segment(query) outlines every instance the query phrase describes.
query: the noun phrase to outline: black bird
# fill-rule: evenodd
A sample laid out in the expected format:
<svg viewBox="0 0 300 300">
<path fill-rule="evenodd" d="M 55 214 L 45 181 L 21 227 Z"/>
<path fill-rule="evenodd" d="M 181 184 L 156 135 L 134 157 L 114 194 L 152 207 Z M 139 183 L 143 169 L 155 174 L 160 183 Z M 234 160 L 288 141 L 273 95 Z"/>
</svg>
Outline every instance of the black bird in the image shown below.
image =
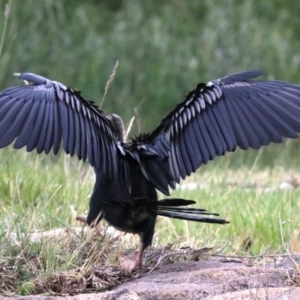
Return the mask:
<svg viewBox="0 0 300 300">
<path fill-rule="evenodd" d="M 151 244 L 157 215 L 201 222 L 225 224 L 225 220 L 207 216 L 207 212 L 201 209 L 181 207 L 195 203 L 191 200 L 173 199 L 157 200 L 156 189 L 169 196 L 169 188 L 175 189 L 177 183 L 209 161 L 239 147 L 244 150 L 251 148 L 258 149 L 263 145 L 282 142 L 282 137 L 297 138 L 300 131 L 300 86 L 279 81 L 252 80 L 264 73 L 259 71 L 248 71 L 238 73 L 205 83 L 198 84 L 176 108 L 166 116 L 152 133 L 135 136 L 128 144 L 124 140 L 124 126 L 121 118 L 114 114 L 107 116 L 93 103 L 82 97 L 80 93 L 60 83 L 32 73 L 21 73 L 18 77 L 32 84 L 7 88 L 0 93 L 0 148 L 7 146 L 14 141 L 14 148 L 18 149 L 26 146 L 27 152 L 36 149 L 37 153 L 57 153 L 62 145 L 66 153 L 89 162 L 96 174 L 96 182 L 90 201 L 87 224 L 94 225 L 103 218 L 119 230 L 138 234 L 140 238 L 139 252 L 132 267 L 141 266 L 144 249 Z"/>
</svg>

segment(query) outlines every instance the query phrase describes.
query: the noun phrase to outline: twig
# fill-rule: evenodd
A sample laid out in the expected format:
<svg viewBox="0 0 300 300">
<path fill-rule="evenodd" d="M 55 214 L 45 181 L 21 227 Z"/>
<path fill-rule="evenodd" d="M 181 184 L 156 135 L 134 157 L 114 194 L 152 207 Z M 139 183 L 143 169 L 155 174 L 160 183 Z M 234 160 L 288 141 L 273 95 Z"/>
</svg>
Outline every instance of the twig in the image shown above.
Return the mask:
<svg viewBox="0 0 300 300">
<path fill-rule="evenodd" d="M 177 255 L 181 256 L 186 254 L 187 253 L 172 252 L 170 253 L 168 253 L 162 256 L 160 256 L 157 262 L 150 270 L 150 271 L 144 274 L 145 275 L 152 273 L 156 268 L 160 266 L 160 265 L 165 259 L 175 255 Z"/>
<path fill-rule="evenodd" d="M 222 249 L 213 254 L 210 255 L 212 256 L 216 256 L 220 253 L 221 253 L 225 250 L 229 243 L 228 241 L 225 246 L 222 248 L 220 248 Z"/>
<path fill-rule="evenodd" d="M 266 254 L 256 255 L 250 256 L 246 256 L 240 255 L 242 256 L 236 255 L 228 255 L 212 254 L 211 256 L 217 257 L 228 258 L 240 258 L 238 259 L 247 258 L 254 258 L 252 259 L 259 258 L 264 258 L 264 257 L 268 258 L 285 257 L 291 257 L 291 254 L 274 254 L 270 255 Z"/>
<path fill-rule="evenodd" d="M 119 61 L 117 60 L 115 65 L 112 71 L 112 74 L 111 74 L 109 79 L 106 84 L 104 94 L 99 107 L 101 108 L 103 104 L 105 98 L 108 90 L 115 77 L 116 73 L 119 63 Z"/>
<path fill-rule="evenodd" d="M 131 130 L 133 123 L 135 119 L 135 117 L 134 115 L 131 119 L 126 131 L 125 138 L 124 140 L 126 141 L 129 134 Z"/>
</svg>

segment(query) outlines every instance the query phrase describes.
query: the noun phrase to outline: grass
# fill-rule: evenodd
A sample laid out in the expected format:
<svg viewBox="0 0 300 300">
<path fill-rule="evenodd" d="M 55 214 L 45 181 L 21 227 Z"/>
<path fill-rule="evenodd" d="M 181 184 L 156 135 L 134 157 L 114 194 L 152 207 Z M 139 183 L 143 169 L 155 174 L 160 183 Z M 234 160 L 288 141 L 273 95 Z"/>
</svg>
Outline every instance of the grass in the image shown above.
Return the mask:
<svg viewBox="0 0 300 300">
<path fill-rule="evenodd" d="M 119 269 L 119 257 L 136 249 L 138 241 L 137 237 L 112 232 L 100 237 L 95 235 L 94 231 L 81 228 L 75 219 L 76 214 L 86 214 L 94 180 L 89 166 L 81 163 L 62 154 L 58 157 L 29 154 L 22 150 L 16 151 L 9 148 L 0 151 L 2 166 L 0 181 L 0 273 L 0 293 L 8 295 L 15 294 L 23 295 L 41 293 L 74 293 L 105 289 L 129 278 L 141 275 L 149 269 L 129 274 Z M 260 255 L 298 251 L 300 247 L 298 241 L 299 234 L 298 223 L 300 189 L 296 188 L 300 180 L 300 173 L 296 171 L 288 171 L 281 167 L 261 169 L 253 161 L 253 167 L 233 169 L 226 166 L 233 155 L 203 167 L 200 172 L 184 181 L 179 189 L 173 192 L 171 196 L 197 200 L 197 206 L 219 214 L 231 222 L 227 225 L 221 226 L 159 218 L 157 224 L 152 248 L 147 251 L 145 264 L 150 268 L 156 265 L 165 254 L 176 249 L 174 257 L 169 262 L 191 258 L 194 250 L 213 247 L 212 254 L 219 251 L 223 254 L 238 255 Z M 64 230 L 39 238 L 33 238 L 33 234 L 59 228 Z M 291 182 L 290 189 L 282 189 L 287 181 Z M 246 244 L 250 239 L 252 244 L 249 250 Z"/>
</svg>

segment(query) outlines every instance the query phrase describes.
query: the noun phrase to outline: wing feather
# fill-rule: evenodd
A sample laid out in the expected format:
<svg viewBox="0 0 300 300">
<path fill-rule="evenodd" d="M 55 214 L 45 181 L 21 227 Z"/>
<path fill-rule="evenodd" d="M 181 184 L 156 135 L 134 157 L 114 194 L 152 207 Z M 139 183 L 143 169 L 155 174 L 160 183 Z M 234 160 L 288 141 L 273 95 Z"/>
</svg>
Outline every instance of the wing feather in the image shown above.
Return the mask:
<svg viewBox="0 0 300 300">
<path fill-rule="evenodd" d="M 0 141 L 0 147 L 5 147 L 11 143 L 12 143 L 14 139 L 16 136 L 16 132 L 20 126 L 16 122 L 18 114 L 21 107 L 20 103 L 13 103 L 10 107 L 9 105 L 9 110 L 5 111 L 5 114 L 1 122 L 0 126 L 0 130 L 3 130 L 3 135 Z M 6 110 L 8 106 L 5 106 Z"/>
<path fill-rule="evenodd" d="M 228 117 L 232 126 L 233 131 L 233 135 L 235 136 L 237 146 L 244 150 L 248 149 L 249 145 L 249 143 L 245 132 L 243 126 L 243 121 L 240 116 L 235 104 L 236 99 L 230 90 L 226 91 L 224 91 L 224 102 L 227 109 L 228 115 Z"/>
<path fill-rule="evenodd" d="M 41 104 L 43 103 L 37 102 L 38 104 L 38 112 L 36 120 L 32 120 L 34 124 L 32 133 L 28 140 L 26 150 L 29 152 L 37 148 L 38 143 L 40 138 L 40 135 L 42 127 L 44 120 L 45 110 L 45 106 Z M 40 153 L 38 150 L 37 153 Z"/>
<path fill-rule="evenodd" d="M 198 135 L 199 138 L 195 139 L 197 141 L 198 145 L 198 151 L 201 153 L 200 164 L 202 163 L 206 164 L 208 161 L 210 156 L 209 151 L 204 138 L 203 132 L 199 126 L 197 118 L 193 120 L 194 136 Z"/>
<path fill-rule="evenodd" d="M 236 146 L 236 142 L 235 137 L 234 137 L 232 128 L 231 123 L 228 117 L 228 114 L 225 107 L 224 102 L 220 102 L 218 106 L 217 105 L 214 114 L 223 135 L 225 146 L 225 152 L 227 148 L 228 149 L 234 149 Z"/>
<path fill-rule="evenodd" d="M 68 150 L 70 155 L 73 156 L 75 152 L 76 148 L 76 139 L 75 124 L 75 120 L 74 113 L 75 113 L 74 109 L 69 109 L 67 110 L 68 116 L 69 125 L 68 130 Z"/>
<path fill-rule="evenodd" d="M 36 120 L 38 111 L 37 108 L 38 104 L 39 103 L 35 102 L 32 103 L 28 101 L 26 104 L 31 105 L 28 116 L 27 117 L 23 127 L 20 132 L 19 136 L 18 136 L 14 146 L 15 149 L 19 149 L 27 145 L 27 143 L 32 133 L 33 129 L 33 120 Z M 1 132 L 2 132 L 1 128 L 0 131 Z M 26 116 L 26 114 L 23 115 Z"/>
<path fill-rule="evenodd" d="M 188 175 L 192 173 L 192 167 L 188 152 L 186 146 L 186 142 L 184 139 L 185 135 L 181 134 L 183 135 L 180 135 L 179 140 L 178 138 L 179 149 L 181 157 L 182 162 L 183 162 L 184 169 L 180 170 L 181 176 L 183 179 Z"/>
<path fill-rule="evenodd" d="M 53 136 L 54 139 L 53 144 L 53 152 L 55 156 L 58 152 L 60 148 L 62 137 L 63 128 L 62 125 L 62 121 L 60 117 L 59 107 L 59 103 L 56 103 L 54 106 L 54 110 L 53 129 L 54 129 Z M 84 162 L 86 158 L 87 157 L 85 157 Z"/>
</svg>

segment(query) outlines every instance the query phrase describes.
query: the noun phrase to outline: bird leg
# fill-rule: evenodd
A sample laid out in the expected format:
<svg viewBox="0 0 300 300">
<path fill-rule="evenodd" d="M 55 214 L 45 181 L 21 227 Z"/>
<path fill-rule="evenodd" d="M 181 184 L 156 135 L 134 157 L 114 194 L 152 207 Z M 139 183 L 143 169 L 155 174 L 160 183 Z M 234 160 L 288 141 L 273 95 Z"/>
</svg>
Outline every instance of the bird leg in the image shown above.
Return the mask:
<svg viewBox="0 0 300 300">
<path fill-rule="evenodd" d="M 126 269 L 131 270 L 142 267 L 143 256 L 145 248 L 151 245 L 153 237 L 156 218 L 157 217 L 153 214 L 146 214 L 146 218 L 143 218 L 143 215 L 138 217 L 142 217 L 142 221 L 136 224 L 138 225 L 135 227 L 139 229 L 138 233 L 140 240 L 138 250 L 128 256 L 120 263 L 121 267 L 125 268 Z"/>
<path fill-rule="evenodd" d="M 145 249 L 144 243 L 141 241 L 140 240 L 138 252 L 136 257 L 135 264 L 135 268 L 139 268 L 142 267 L 143 254 Z"/>
<path fill-rule="evenodd" d="M 139 245 L 138 251 L 135 251 L 128 255 L 128 256 L 120 258 L 120 266 L 124 269 L 131 271 L 135 269 L 140 268 L 142 267 L 143 255 L 145 248 L 144 243 L 140 242 Z"/>
</svg>

